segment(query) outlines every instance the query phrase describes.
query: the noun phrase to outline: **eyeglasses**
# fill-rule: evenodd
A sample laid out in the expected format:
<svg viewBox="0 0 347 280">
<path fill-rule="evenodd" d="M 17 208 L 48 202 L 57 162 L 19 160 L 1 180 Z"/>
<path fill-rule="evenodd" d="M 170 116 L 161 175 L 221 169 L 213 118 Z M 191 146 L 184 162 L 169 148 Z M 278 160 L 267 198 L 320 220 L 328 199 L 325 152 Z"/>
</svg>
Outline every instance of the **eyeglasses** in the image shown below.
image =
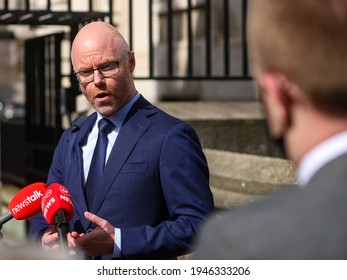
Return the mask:
<svg viewBox="0 0 347 280">
<path fill-rule="evenodd" d="M 94 71 L 96 70 L 105 78 L 113 76 L 118 75 L 120 71 L 119 66 L 120 62 L 130 53 L 128 52 L 120 58 L 118 61 L 110 62 L 108 62 L 98 67 L 97 68 L 84 70 L 77 72 L 74 73 L 77 79 L 80 84 L 86 84 L 92 82 L 94 79 Z"/>
</svg>

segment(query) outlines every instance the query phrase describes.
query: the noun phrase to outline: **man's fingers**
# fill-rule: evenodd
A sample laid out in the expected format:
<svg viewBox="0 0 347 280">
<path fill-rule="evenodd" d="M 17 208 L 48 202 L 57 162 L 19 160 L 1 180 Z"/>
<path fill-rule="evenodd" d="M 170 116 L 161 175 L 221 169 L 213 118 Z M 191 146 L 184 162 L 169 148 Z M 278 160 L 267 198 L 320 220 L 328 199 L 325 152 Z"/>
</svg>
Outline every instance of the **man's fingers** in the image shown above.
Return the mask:
<svg viewBox="0 0 347 280">
<path fill-rule="evenodd" d="M 106 222 L 107 221 L 94 214 L 87 211 L 84 214 L 86 218 L 97 226 L 102 227 L 105 225 Z"/>
</svg>

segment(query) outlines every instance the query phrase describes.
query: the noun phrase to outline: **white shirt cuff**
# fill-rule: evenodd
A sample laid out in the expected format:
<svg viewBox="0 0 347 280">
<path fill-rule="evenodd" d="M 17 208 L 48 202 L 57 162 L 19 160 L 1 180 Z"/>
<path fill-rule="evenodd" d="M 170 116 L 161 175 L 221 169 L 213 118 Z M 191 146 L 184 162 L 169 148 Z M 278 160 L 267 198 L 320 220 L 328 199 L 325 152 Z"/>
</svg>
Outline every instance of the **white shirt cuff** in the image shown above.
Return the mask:
<svg viewBox="0 0 347 280">
<path fill-rule="evenodd" d="M 113 258 L 120 258 L 121 256 L 121 230 L 119 228 L 115 228 L 115 241 L 114 245 Z"/>
</svg>

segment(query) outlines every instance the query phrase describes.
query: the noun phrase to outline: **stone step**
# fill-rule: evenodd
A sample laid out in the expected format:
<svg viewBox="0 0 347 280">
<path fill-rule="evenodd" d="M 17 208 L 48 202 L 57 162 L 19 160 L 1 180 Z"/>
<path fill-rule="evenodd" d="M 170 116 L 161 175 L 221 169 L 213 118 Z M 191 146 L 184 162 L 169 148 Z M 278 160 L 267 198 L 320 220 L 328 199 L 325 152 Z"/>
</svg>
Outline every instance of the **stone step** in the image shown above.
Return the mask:
<svg viewBox="0 0 347 280">
<path fill-rule="evenodd" d="M 210 183 L 214 196 L 216 208 L 221 209 L 235 207 L 252 201 L 263 196 L 279 190 L 286 186 L 292 186 L 296 184 L 296 170 L 290 161 L 278 158 L 245 154 L 209 149 L 204 149 L 205 154 L 209 165 L 210 173 Z"/>
</svg>

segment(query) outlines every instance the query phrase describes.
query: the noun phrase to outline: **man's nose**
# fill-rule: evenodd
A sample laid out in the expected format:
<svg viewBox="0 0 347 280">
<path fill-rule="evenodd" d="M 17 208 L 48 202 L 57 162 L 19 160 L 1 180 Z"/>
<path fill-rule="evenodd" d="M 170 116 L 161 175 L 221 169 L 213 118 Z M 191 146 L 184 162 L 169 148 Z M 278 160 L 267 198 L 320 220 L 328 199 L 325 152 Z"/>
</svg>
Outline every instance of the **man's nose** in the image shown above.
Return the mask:
<svg viewBox="0 0 347 280">
<path fill-rule="evenodd" d="M 95 69 L 93 74 L 94 80 L 92 81 L 96 84 L 100 84 L 100 83 L 104 82 L 105 78 L 103 76 L 100 72 L 99 69 Z"/>
</svg>

